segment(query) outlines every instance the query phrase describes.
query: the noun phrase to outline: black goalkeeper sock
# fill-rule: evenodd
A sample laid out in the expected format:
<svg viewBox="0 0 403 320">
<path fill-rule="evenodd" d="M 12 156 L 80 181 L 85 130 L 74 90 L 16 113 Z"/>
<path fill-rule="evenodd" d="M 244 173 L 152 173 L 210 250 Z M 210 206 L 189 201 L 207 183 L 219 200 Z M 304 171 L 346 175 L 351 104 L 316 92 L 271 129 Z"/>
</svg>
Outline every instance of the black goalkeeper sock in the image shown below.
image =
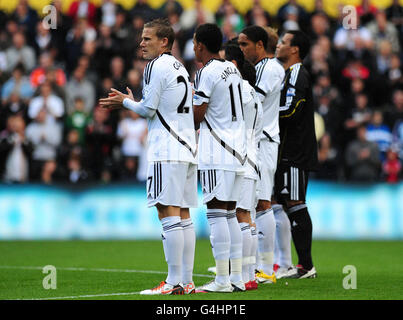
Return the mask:
<svg viewBox="0 0 403 320">
<path fill-rule="evenodd" d="M 302 265 L 304 269 L 308 270 L 312 269 L 313 265 L 311 253 L 312 239 L 312 223 L 306 204 L 302 204 L 289 208 L 287 211 L 291 226 L 291 231 L 293 240 L 298 256 L 298 264 Z"/>
</svg>

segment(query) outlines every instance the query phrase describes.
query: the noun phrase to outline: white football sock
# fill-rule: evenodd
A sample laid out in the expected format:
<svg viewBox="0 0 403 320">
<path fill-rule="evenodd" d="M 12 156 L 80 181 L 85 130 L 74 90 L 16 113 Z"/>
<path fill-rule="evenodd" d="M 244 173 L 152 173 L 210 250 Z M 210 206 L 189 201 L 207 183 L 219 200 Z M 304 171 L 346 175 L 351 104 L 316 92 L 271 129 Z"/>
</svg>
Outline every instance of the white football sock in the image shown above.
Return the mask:
<svg viewBox="0 0 403 320">
<path fill-rule="evenodd" d="M 291 267 L 292 263 L 291 248 L 291 227 L 289 219 L 282 206 L 277 204 L 273 206 L 274 215 L 276 223 L 276 246 L 275 257 L 276 263 L 282 267 L 287 268 Z"/>
<path fill-rule="evenodd" d="M 249 280 L 251 281 L 255 279 L 255 270 L 257 269 L 257 265 L 256 263 L 257 261 L 256 256 L 257 258 L 258 239 L 257 232 L 255 227 L 251 226 L 251 236 L 252 240 L 250 261 L 249 270 Z"/>
<path fill-rule="evenodd" d="M 245 283 L 249 282 L 249 273 L 250 257 L 252 254 L 252 237 L 249 223 L 244 223 L 243 221 L 240 225 L 242 234 L 242 278 Z"/>
<path fill-rule="evenodd" d="M 215 278 L 216 282 L 222 284 L 226 284 L 230 281 L 229 276 L 229 267 L 230 251 L 231 241 L 229 229 L 227 221 L 227 210 L 219 209 L 207 209 L 207 217 L 210 228 L 210 240 L 212 248 L 213 255 L 216 262 L 217 273 Z"/>
<path fill-rule="evenodd" d="M 258 268 L 264 271 L 267 275 L 271 275 L 273 272 L 273 261 L 275 241 L 275 236 L 276 226 L 272 208 L 262 211 L 256 213 L 256 223 L 258 235 L 258 260 L 259 264 Z"/>
<path fill-rule="evenodd" d="M 181 282 L 182 274 L 182 264 L 183 256 L 184 240 L 183 229 L 181 225 L 181 220 L 179 216 L 169 216 L 161 219 L 163 230 L 162 237 L 163 241 L 163 245 L 165 256 L 168 266 L 168 275 L 166 279 L 166 282 L 172 285 L 176 285 Z"/>
<path fill-rule="evenodd" d="M 228 210 L 227 221 L 230 233 L 231 242 L 230 249 L 230 278 L 231 282 L 236 283 L 242 281 L 242 234 L 241 229 L 236 217 L 236 210 Z"/>
<path fill-rule="evenodd" d="M 184 237 L 183 263 L 182 266 L 182 283 L 187 284 L 193 281 L 193 272 L 194 262 L 195 246 L 196 238 L 194 226 L 190 217 L 187 219 L 182 219 L 181 224 L 183 229 Z"/>
</svg>

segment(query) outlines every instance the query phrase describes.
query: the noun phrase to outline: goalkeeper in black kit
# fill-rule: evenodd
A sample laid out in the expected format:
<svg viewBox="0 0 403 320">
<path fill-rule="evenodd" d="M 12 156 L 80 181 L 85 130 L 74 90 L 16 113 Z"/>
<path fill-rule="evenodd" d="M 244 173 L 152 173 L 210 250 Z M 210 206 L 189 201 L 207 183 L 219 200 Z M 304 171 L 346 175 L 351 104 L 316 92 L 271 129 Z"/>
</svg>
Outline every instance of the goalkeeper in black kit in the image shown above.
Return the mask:
<svg viewBox="0 0 403 320">
<path fill-rule="evenodd" d="M 312 233 L 312 224 L 305 199 L 308 182 L 308 172 L 315 170 L 318 162 L 317 155 L 317 143 L 314 122 L 314 108 L 312 94 L 312 85 L 310 75 L 301 63 L 309 51 L 309 39 L 302 31 L 287 31 L 277 46 L 276 55 L 277 59 L 281 61 L 286 72 L 284 77 L 280 100 L 280 118 L 279 122 L 280 130 L 280 141 L 277 170 L 275 177 L 275 191 L 276 199 L 284 206 L 290 220 L 292 237 L 298 257 L 297 273 L 289 277 L 298 278 L 315 278 L 317 274 L 311 257 Z"/>
</svg>

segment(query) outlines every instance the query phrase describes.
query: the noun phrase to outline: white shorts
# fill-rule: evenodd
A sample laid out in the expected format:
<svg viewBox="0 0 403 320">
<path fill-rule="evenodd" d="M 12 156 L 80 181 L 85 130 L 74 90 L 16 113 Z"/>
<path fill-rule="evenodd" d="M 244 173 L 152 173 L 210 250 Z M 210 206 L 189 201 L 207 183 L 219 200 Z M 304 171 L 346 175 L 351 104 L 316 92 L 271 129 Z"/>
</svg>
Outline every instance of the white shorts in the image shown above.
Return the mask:
<svg viewBox="0 0 403 320">
<path fill-rule="evenodd" d="M 246 210 L 250 212 L 251 211 L 255 208 L 257 204 L 256 191 L 257 184 L 257 180 L 252 179 L 244 177 L 242 183 L 241 191 L 240 194 L 239 199 L 236 205 L 236 208 L 238 208 Z"/>
<path fill-rule="evenodd" d="M 221 201 L 238 201 L 242 185 L 243 175 L 238 172 L 218 169 L 213 169 L 209 170 L 200 170 L 200 179 L 203 192 L 203 203 L 206 204 L 207 203 L 215 198 Z"/>
<path fill-rule="evenodd" d="M 273 193 L 274 181 L 278 158 L 278 144 L 265 139 L 260 141 L 260 150 L 259 148 L 260 156 L 260 167 L 261 177 L 258 182 L 256 195 L 258 200 L 262 200 L 271 201 L 272 193 Z"/>
<path fill-rule="evenodd" d="M 147 195 L 148 207 L 152 207 L 159 203 L 168 206 L 175 206 L 183 208 L 194 208 L 198 207 L 197 187 L 197 166 L 198 165 L 186 162 L 150 162 L 148 166 L 147 183 Z"/>
</svg>

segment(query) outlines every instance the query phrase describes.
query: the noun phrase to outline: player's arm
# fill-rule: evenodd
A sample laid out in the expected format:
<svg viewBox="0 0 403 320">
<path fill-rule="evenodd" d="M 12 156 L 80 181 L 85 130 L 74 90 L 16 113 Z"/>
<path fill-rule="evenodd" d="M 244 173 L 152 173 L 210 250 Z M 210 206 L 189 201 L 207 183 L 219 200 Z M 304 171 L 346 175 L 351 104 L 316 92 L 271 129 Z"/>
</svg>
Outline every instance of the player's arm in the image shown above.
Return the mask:
<svg viewBox="0 0 403 320">
<path fill-rule="evenodd" d="M 203 120 L 208 107 L 208 103 L 202 103 L 202 104 L 198 106 L 194 105 L 193 108 L 194 118 L 194 122 L 196 126 L 200 124 Z"/>
<path fill-rule="evenodd" d="M 214 87 L 214 82 L 209 80 L 209 77 L 204 74 L 199 76 L 197 74 L 196 77 L 199 77 L 199 81 L 197 81 L 197 85 L 194 92 L 193 97 L 193 103 L 194 121 L 196 127 L 203 121 L 205 114 L 207 110 L 210 99 L 210 95 L 212 91 L 213 85 Z"/>
</svg>

